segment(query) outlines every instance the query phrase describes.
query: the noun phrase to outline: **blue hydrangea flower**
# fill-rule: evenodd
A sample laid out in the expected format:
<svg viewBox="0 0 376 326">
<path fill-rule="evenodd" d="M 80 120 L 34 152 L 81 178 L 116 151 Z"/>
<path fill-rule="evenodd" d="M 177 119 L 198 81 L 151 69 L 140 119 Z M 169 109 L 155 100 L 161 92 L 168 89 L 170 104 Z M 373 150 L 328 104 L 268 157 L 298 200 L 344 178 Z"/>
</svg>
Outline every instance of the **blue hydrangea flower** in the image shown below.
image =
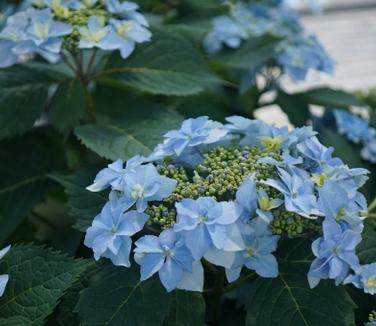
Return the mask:
<svg viewBox="0 0 376 326">
<path fill-rule="evenodd" d="M 374 137 L 369 141 L 368 141 L 362 149 L 361 152 L 361 157 L 364 159 L 373 163 L 376 163 L 376 137 Z"/>
<path fill-rule="evenodd" d="M 186 245 L 196 260 L 202 258 L 209 250 L 212 246 L 218 249 L 224 249 L 230 235 L 228 226 L 236 222 L 240 216 L 242 211 L 240 207 L 234 203 L 228 202 L 218 202 L 211 197 L 201 197 L 196 200 L 190 199 L 184 199 L 175 205 L 177 212 L 177 222 L 174 226 L 174 231 L 181 233 L 185 241 Z M 236 241 L 233 242 L 235 246 L 232 251 L 238 250 L 240 246 L 236 246 Z"/>
<path fill-rule="evenodd" d="M 121 2 L 118 0 L 108 0 L 106 3 L 108 11 L 111 13 L 114 13 L 119 15 L 123 18 L 130 20 L 133 20 L 142 26 L 144 26 L 148 27 L 149 25 L 145 17 L 141 14 L 136 11 L 140 8 L 139 7 L 136 3 L 125 1 Z"/>
<path fill-rule="evenodd" d="M 146 214 L 135 211 L 129 211 L 124 213 L 124 206 L 118 203 L 108 202 L 104 207 L 101 213 L 95 217 L 91 227 L 87 229 L 84 244 L 88 247 L 93 249 L 95 259 L 97 260 L 101 257 L 105 257 L 110 259 L 114 265 L 129 267 L 130 266 L 129 257 L 132 243 L 131 236 L 140 231 L 144 226 L 149 217 Z"/>
<path fill-rule="evenodd" d="M 250 232 L 244 236 L 244 241 L 246 245 L 245 249 L 236 253 L 236 257 L 234 262 L 230 269 L 226 269 L 226 275 L 229 282 L 235 281 L 239 276 L 243 266 L 251 270 L 255 270 L 258 275 L 268 278 L 278 276 L 278 264 L 276 258 L 271 253 L 276 250 L 278 241 L 280 237 L 275 235 L 273 235 L 266 222 L 259 218 L 255 218 L 250 221 Z"/>
<path fill-rule="evenodd" d="M 358 268 L 353 275 L 349 275 L 344 281 L 343 283 L 346 284 L 352 284 L 356 287 L 364 290 L 364 292 L 372 295 L 376 294 L 376 263 L 372 263 L 372 264 L 363 265 Z"/>
<path fill-rule="evenodd" d="M 168 292 L 180 287 L 185 278 L 193 275 L 193 257 L 181 238 L 176 233 L 171 230 L 165 230 L 158 237 L 149 235 L 143 237 L 136 241 L 135 256 L 134 255 L 135 260 L 141 267 L 141 281 L 148 279 L 153 275 L 158 272 L 160 280 Z M 195 280 L 190 280 L 197 283 L 193 287 L 202 291 L 203 283 L 203 276 L 198 273 Z"/>
<path fill-rule="evenodd" d="M 332 159 L 332 154 L 335 148 L 331 147 L 327 147 L 321 144 L 316 136 L 311 138 L 307 139 L 303 142 L 298 144 L 296 147 L 299 152 L 303 155 L 305 159 L 305 166 L 311 169 L 317 167 L 328 164 L 333 166 L 342 164 L 341 160 L 337 158 Z"/>
<path fill-rule="evenodd" d="M 52 38 L 57 38 L 66 35 L 70 34 L 73 30 L 72 26 L 58 21 L 54 21 L 52 13 L 50 9 L 44 9 L 46 10 L 35 11 L 31 17 L 31 21 L 30 25 L 27 29 L 26 32 L 29 38 L 38 46 Z"/>
<path fill-rule="evenodd" d="M 109 35 L 109 27 L 105 25 L 103 19 L 97 16 L 93 16 L 89 18 L 87 26 L 79 28 L 80 35 L 81 35 L 79 44 L 79 48 L 85 49 L 97 47 L 103 50 L 113 50 L 113 46 L 111 42 L 108 37 Z"/>
<path fill-rule="evenodd" d="M 340 225 L 331 219 L 326 219 L 323 223 L 323 237 L 319 238 L 312 243 L 312 251 L 316 258 L 312 263 L 308 275 L 308 280 L 311 288 L 315 287 L 321 279 L 334 279 L 336 284 L 337 285 L 343 282 L 351 268 L 356 270 L 359 266 L 359 260 L 355 253 L 355 249 L 362 239 L 360 234 L 349 229 L 345 231 L 343 231 Z"/>
<path fill-rule="evenodd" d="M 212 22 L 213 28 L 209 34 L 205 37 L 204 42 L 204 46 L 206 50 L 210 53 L 214 53 L 218 52 L 222 49 L 223 45 L 225 45 L 231 48 L 237 48 L 241 45 L 242 41 L 248 38 L 248 34 L 245 29 L 243 25 L 231 18 L 226 16 L 220 16 L 215 18 L 214 18 Z"/>
<path fill-rule="evenodd" d="M 188 119 L 183 122 L 181 128 L 178 130 L 172 130 L 164 135 L 165 139 L 163 143 L 157 147 L 148 159 L 151 161 L 160 160 L 168 156 L 170 156 L 187 164 L 193 166 L 197 165 L 202 159 L 202 152 L 203 146 L 215 143 L 220 141 L 227 135 L 227 131 L 222 124 L 210 120 L 205 116 Z"/>
<path fill-rule="evenodd" d="M 130 172 L 135 170 L 143 164 L 144 158 L 140 156 L 135 156 L 128 160 L 124 169 L 124 162 L 120 159 L 108 165 L 108 167 L 100 171 L 96 176 L 93 184 L 85 188 L 90 191 L 95 192 L 101 191 L 111 186 L 112 190 L 122 191 L 124 188 L 124 180 L 126 172 Z"/>
<path fill-rule="evenodd" d="M 7 274 L 4 274 L 0 275 L 0 297 L 3 295 L 7 284 L 9 280 L 9 275 Z M 11 247 L 11 245 L 9 245 L 1 250 L 0 251 L 0 259 L 1 259 L 7 254 Z"/>
<path fill-rule="evenodd" d="M 294 81 L 300 81 L 305 79 L 308 72 L 311 69 L 328 73 L 333 73 L 334 65 L 332 60 L 321 45 L 315 36 L 312 35 L 308 37 L 296 37 L 292 42 L 288 42 L 281 48 L 280 53 L 277 57 L 277 61 L 281 66 L 284 72 Z"/>
<path fill-rule="evenodd" d="M 75 1 L 70 1 L 69 6 L 69 8 L 71 8 L 75 10 L 81 10 L 86 8 L 88 9 L 93 7 L 97 4 L 99 0 L 73 0 Z"/>
<path fill-rule="evenodd" d="M 368 123 L 359 117 L 347 111 L 343 110 L 334 110 L 334 115 L 336 120 L 337 128 L 340 134 L 344 135 L 350 140 L 355 143 L 366 142 L 370 140 L 375 134 L 375 130 L 369 127 Z"/>
<path fill-rule="evenodd" d="M 5 68 L 9 67 L 13 65 L 17 62 L 17 55 L 12 51 L 15 45 L 16 44 L 12 41 L 8 40 L 1 40 L 0 38 L 0 68 Z"/>
<path fill-rule="evenodd" d="M 280 178 L 280 180 L 267 179 L 263 183 L 279 190 L 284 196 L 284 200 L 286 209 L 291 212 L 294 212 L 305 217 L 315 219 L 317 214 L 319 214 L 317 207 L 316 198 L 314 194 L 314 185 L 309 175 L 305 170 L 297 168 L 291 168 L 289 172 L 277 167 Z"/>
<path fill-rule="evenodd" d="M 149 41 L 151 37 L 151 32 L 133 20 L 125 21 L 110 19 L 110 26 L 111 26 L 108 38 L 107 40 L 108 46 L 115 50 L 115 49 L 119 49 L 122 57 L 124 59 L 128 57 L 134 51 L 136 43 L 141 43 Z"/>
<path fill-rule="evenodd" d="M 331 219 L 339 223 L 344 230 L 351 229 L 356 232 L 361 233 L 363 226 L 363 218 L 359 216 L 361 209 L 355 200 L 349 198 L 348 193 L 337 183 L 333 181 L 327 181 L 323 187 L 319 189 L 319 198 L 318 202 L 319 208 L 324 214 L 326 218 Z"/>
<path fill-rule="evenodd" d="M 127 173 L 124 179 L 124 184 L 122 200 L 129 207 L 135 204 L 138 212 L 142 212 L 146 209 L 148 201 L 158 201 L 163 199 L 172 194 L 176 187 L 177 181 L 160 175 L 154 165 L 150 164 L 139 166 L 139 167 Z"/>
</svg>

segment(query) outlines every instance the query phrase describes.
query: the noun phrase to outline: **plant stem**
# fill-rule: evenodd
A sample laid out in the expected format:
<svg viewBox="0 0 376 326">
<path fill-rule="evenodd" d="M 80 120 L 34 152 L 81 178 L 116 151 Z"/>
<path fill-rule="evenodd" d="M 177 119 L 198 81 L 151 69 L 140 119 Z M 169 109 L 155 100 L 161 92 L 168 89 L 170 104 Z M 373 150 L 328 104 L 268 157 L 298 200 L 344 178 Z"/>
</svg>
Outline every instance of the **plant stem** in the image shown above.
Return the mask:
<svg viewBox="0 0 376 326">
<path fill-rule="evenodd" d="M 370 213 L 366 216 L 369 218 L 374 218 L 375 220 L 376 216 L 376 213 Z"/>
<path fill-rule="evenodd" d="M 86 74 L 89 75 L 90 75 L 93 64 L 94 64 L 97 52 L 97 48 L 96 47 L 93 51 L 93 52 L 90 59 L 89 63 L 87 67 Z"/>
<path fill-rule="evenodd" d="M 376 208 L 376 196 L 373 201 L 371 203 L 368 208 L 369 213 L 370 212 Z"/>
<path fill-rule="evenodd" d="M 88 80 L 87 80 L 84 78 L 81 79 L 81 81 L 87 104 L 87 110 L 91 121 L 94 122 L 96 121 L 96 112 L 93 99 L 88 88 Z"/>
</svg>

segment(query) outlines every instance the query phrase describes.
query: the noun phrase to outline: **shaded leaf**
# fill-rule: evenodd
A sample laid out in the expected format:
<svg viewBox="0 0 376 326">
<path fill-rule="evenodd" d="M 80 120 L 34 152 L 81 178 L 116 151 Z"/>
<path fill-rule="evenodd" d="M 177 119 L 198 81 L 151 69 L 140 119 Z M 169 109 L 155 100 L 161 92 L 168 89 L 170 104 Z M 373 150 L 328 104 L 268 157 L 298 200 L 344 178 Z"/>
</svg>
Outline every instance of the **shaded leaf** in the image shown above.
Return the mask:
<svg viewBox="0 0 376 326">
<path fill-rule="evenodd" d="M 211 83 L 218 82 L 217 78 L 209 72 L 206 64 L 200 54 L 190 42 L 176 33 L 158 30 L 153 33 L 152 40 L 138 47 L 132 56 L 124 62 L 118 54 L 114 54 L 111 58 L 108 64 L 98 81 L 103 84 L 120 87 L 125 86 L 130 86 L 146 92 L 154 94 L 173 95 L 191 95 L 196 94 L 202 91 Z"/>
<path fill-rule="evenodd" d="M 53 124 L 60 130 L 66 130 L 76 125 L 80 120 L 83 116 L 85 112 L 85 96 L 84 92 L 83 87 L 79 81 L 76 79 L 74 80 L 67 80 L 61 83 L 58 87 L 54 95 L 51 100 L 50 107 L 50 117 Z"/>
<path fill-rule="evenodd" d="M 306 125 L 307 121 L 310 117 L 309 106 L 305 99 L 301 95 L 297 94 L 288 94 L 279 89 L 277 98 L 275 99 L 275 103 L 280 106 L 280 107 L 287 115 L 290 121 L 294 126 L 299 127 Z"/>
<path fill-rule="evenodd" d="M 151 325 L 155 326 L 162 325 L 164 319 L 168 313 L 169 305 L 169 296 L 158 279 L 154 277 L 144 282 L 141 282 L 138 268 L 128 268 L 109 266 L 96 275 L 91 285 L 82 291 L 76 308 L 84 324 L 89 326 L 96 325 L 130 325 L 134 326 L 143 325 Z"/>
<path fill-rule="evenodd" d="M 365 104 L 361 101 L 354 95 L 350 93 L 340 90 L 324 87 L 320 88 L 316 88 L 298 94 L 302 96 L 308 103 L 322 106 L 338 108 L 345 108 L 351 106 L 364 106 Z"/>
<path fill-rule="evenodd" d="M 368 264 L 376 262 L 376 235 L 375 226 L 373 222 L 372 224 L 372 220 L 366 220 L 365 223 L 365 227 L 362 234 L 362 239 L 361 243 L 357 246 L 356 250 L 361 264 Z"/>
<path fill-rule="evenodd" d="M 239 49 L 229 49 L 222 51 L 218 54 L 213 57 L 213 60 L 221 63 L 232 68 L 245 69 L 249 70 L 256 67 L 258 65 L 264 63 L 275 55 L 277 46 L 281 41 L 281 39 L 274 36 L 268 35 L 250 39 L 243 43 Z"/>
<path fill-rule="evenodd" d="M 13 317 L 25 317 L 35 324 L 42 324 L 43 320 L 52 312 L 62 294 L 78 277 L 91 263 L 86 260 L 75 260 L 59 252 L 54 251 L 39 246 L 29 245 L 19 245 L 13 247 L 10 251 L 1 261 L 2 271 L 9 274 L 9 280 L 4 295 L 0 300 L 0 316 L 4 318 Z"/>
<path fill-rule="evenodd" d="M 169 314 L 163 325 L 166 326 L 189 326 L 193 325 L 198 326 L 205 325 L 205 302 L 202 294 L 196 292 L 192 292 L 179 290 L 175 290 L 171 295 L 171 300 Z"/>
<path fill-rule="evenodd" d="M 84 145 L 101 156 L 112 160 L 121 159 L 126 160 L 135 155 L 149 155 L 157 144 L 161 141 L 165 132 L 179 125 L 182 121 L 182 117 L 174 111 L 165 109 L 162 107 L 154 105 L 150 106 L 140 104 L 133 110 L 129 110 L 127 114 L 121 111 L 119 115 L 113 115 L 111 119 L 106 123 L 100 124 L 93 124 L 81 126 L 75 129 L 76 136 Z"/>
<path fill-rule="evenodd" d="M 43 199 L 49 189 L 50 183 L 47 177 L 47 174 L 63 166 L 63 155 L 55 142 L 40 134 L 31 133 L 24 136 L 11 140 L 3 141 L 0 145 L 0 219 L 1 226 L 0 231 L 0 243 L 4 242 L 13 232 L 26 216 L 29 211 L 36 204 Z"/>
<path fill-rule="evenodd" d="M 46 102 L 48 93 L 48 87 L 53 80 L 45 73 L 37 72 L 29 68 L 21 66 L 16 66 L 6 69 L 0 69 L 0 76 L 0 139 L 23 133 L 32 127 L 34 123 L 39 117 Z"/>
<path fill-rule="evenodd" d="M 65 189 L 66 194 L 68 198 L 67 206 L 74 221 L 74 228 L 80 231 L 85 232 L 92 222 L 95 216 L 100 213 L 102 208 L 108 200 L 106 193 L 96 193 L 86 190 L 85 188 L 90 185 L 93 181 L 100 168 L 96 166 L 92 167 L 86 168 L 77 172 L 75 175 L 49 175 L 52 179 L 60 183 Z"/>
<path fill-rule="evenodd" d="M 300 269 L 293 265 L 288 263 L 280 265 L 280 275 L 274 279 L 268 279 L 260 278 L 255 281 L 250 289 L 249 298 L 247 305 L 247 314 L 246 325 L 251 326 L 263 325 L 264 326 L 273 325 L 314 326 L 329 325 L 336 326 L 340 325 L 349 326 L 355 326 L 354 317 L 354 311 L 355 305 L 343 287 L 335 287 L 334 283 L 329 281 L 322 281 L 315 289 L 310 289 L 308 283 L 306 275 L 307 271 L 305 268 Z"/>
</svg>

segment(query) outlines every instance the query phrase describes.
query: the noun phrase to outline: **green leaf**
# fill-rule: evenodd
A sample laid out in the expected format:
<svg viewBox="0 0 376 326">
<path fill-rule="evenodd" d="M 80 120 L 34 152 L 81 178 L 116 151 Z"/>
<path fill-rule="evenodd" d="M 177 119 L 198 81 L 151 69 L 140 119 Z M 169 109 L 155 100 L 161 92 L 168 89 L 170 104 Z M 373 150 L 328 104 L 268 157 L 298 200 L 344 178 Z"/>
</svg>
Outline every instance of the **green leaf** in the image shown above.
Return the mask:
<svg viewBox="0 0 376 326">
<path fill-rule="evenodd" d="M 375 226 L 373 222 L 373 221 L 369 219 L 365 221 L 365 227 L 362 234 L 362 239 L 361 243 L 357 246 L 356 250 L 361 264 L 367 264 L 374 263 L 376 260 L 376 235 Z"/>
<path fill-rule="evenodd" d="M 279 89 L 277 98 L 275 99 L 275 103 L 280 106 L 280 107 L 288 116 L 290 121 L 294 126 L 299 127 L 306 125 L 307 121 L 310 117 L 309 106 L 302 96 L 298 94 L 290 94 L 286 93 Z"/>
<path fill-rule="evenodd" d="M 0 70 L 0 139 L 23 133 L 32 127 L 34 123 L 39 117 L 47 100 L 48 88 L 52 81 L 50 77 L 44 73 L 37 72 L 29 68 L 21 66 L 14 67 Z"/>
<path fill-rule="evenodd" d="M 81 83 L 76 79 L 74 80 L 67 80 L 61 83 L 58 87 L 54 95 L 51 100 L 50 107 L 50 117 L 53 124 L 60 130 L 64 131 L 69 129 L 77 124 L 83 116 L 85 112 L 85 96 L 83 87 Z"/>
<path fill-rule="evenodd" d="M 91 124 L 78 127 L 75 129 L 75 133 L 79 140 L 87 147 L 101 156 L 112 160 L 121 159 L 126 160 L 135 155 L 149 155 L 157 144 L 163 139 L 163 134 L 169 130 L 178 126 L 183 119 L 180 115 L 175 112 L 156 105 L 140 104 L 133 110 L 129 110 L 127 114 L 119 111 L 119 115 L 113 115 L 111 120 L 106 123 L 100 124 Z"/>
<path fill-rule="evenodd" d="M 151 325 L 155 326 L 162 325 L 164 320 L 168 313 L 169 307 L 169 297 L 159 280 L 155 277 L 141 283 L 138 268 L 128 268 L 109 266 L 96 275 L 91 285 L 82 291 L 76 309 L 81 318 L 82 323 L 89 326 L 100 325 L 105 325 L 109 326 L 128 325 L 137 326 Z"/>
<path fill-rule="evenodd" d="M 355 326 L 354 317 L 354 311 L 355 305 L 343 287 L 335 287 L 334 283 L 329 281 L 321 281 L 319 285 L 314 289 L 310 289 L 308 283 L 305 269 L 296 268 L 296 264 L 287 263 L 285 264 L 280 264 L 280 273 L 278 277 L 274 279 L 270 279 L 260 278 L 255 281 L 250 288 L 249 298 L 247 304 L 247 314 L 246 325 L 251 326 L 256 326 L 260 325 L 267 326 L 282 325 L 286 326 L 290 325 L 297 326 L 336 326 L 340 325 L 347 326 Z"/>
<path fill-rule="evenodd" d="M 29 133 L 25 135 L 11 140 L 7 140 L 0 143 L 0 222 L 1 226 L 0 231 L 0 243 L 2 243 L 8 238 L 27 215 L 30 209 L 36 204 L 44 198 L 51 184 L 48 179 L 47 174 L 54 170 L 62 167 L 63 163 L 63 155 L 55 142 L 48 139 L 43 134 Z"/>
<path fill-rule="evenodd" d="M 14 317 L 4 318 L 0 318 L 0 326 L 21 326 L 19 325 L 26 326 L 33 325 L 33 324 L 30 319 L 25 318 L 21 316 L 12 316 Z"/>
<path fill-rule="evenodd" d="M 365 104 L 361 101 L 354 95 L 350 93 L 340 90 L 333 89 L 325 87 L 321 87 L 323 88 L 318 88 L 309 90 L 298 94 L 302 96 L 308 103 L 323 106 L 337 108 L 345 108 L 351 106 L 364 106 Z"/>
<path fill-rule="evenodd" d="M 42 325 L 44 319 L 52 312 L 62 294 L 78 277 L 89 265 L 89 261 L 85 260 L 75 260 L 61 253 L 38 246 L 28 245 L 19 245 L 13 247 L 10 251 L 1 261 L 2 271 L 9 274 L 9 280 L 4 295 L 0 300 L 0 315 L 2 318 L 15 317 L 24 317 L 29 319 L 34 324 Z"/>
<path fill-rule="evenodd" d="M 50 175 L 51 178 L 64 186 L 66 194 L 68 198 L 67 206 L 68 206 L 70 214 L 74 221 L 73 227 L 79 231 L 86 232 L 87 229 L 91 224 L 94 218 L 101 210 L 107 201 L 108 199 L 105 193 L 95 193 L 84 189 L 92 183 L 96 175 L 100 169 L 98 166 L 93 166 L 79 171 L 73 175 Z"/>
<path fill-rule="evenodd" d="M 194 325 L 196 326 L 205 325 L 205 302 L 203 297 L 200 293 L 179 290 L 175 290 L 171 295 L 171 299 L 169 315 L 165 321 L 164 326 L 189 326 Z"/>
<path fill-rule="evenodd" d="M 274 36 L 268 35 L 264 36 L 250 39 L 245 42 L 240 48 L 236 50 L 232 49 L 228 49 L 223 51 L 218 55 L 214 56 L 213 60 L 221 63 L 232 68 L 245 69 L 249 70 L 256 67 L 258 65 L 264 63 L 275 55 L 277 47 L 281 41 L 281 39 Z"/>
<path fill-rule="evenodd" d="M 218 82 L 218 78 L 210 73 L 206 64 L 200 54 L 190 42 L 176 33 L 158 30 L 153 33 L 152 40 L 138 47 L 132 56 L 126 60 L 121 59 L 118 54 L 114 54 L 111 58 L 107 66 L 98 81 L 100 83 L 113 86 L 122 87 L 130 86 L 145 92 L 154 94 L 171 95 L 191 95 L 199 93 L 205 89 L 208 85 L 214 82 Z"/>
</svg>

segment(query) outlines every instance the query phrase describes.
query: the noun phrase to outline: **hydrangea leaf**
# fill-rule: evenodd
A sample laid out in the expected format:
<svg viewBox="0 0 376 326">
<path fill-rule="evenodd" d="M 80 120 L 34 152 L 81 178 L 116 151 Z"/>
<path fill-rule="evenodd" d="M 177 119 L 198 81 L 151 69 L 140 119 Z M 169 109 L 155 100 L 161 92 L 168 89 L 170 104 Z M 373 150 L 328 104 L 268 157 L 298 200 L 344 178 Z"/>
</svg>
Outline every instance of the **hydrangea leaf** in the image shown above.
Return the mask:
<svg viewBox="0 0 376 326">
<path fill-rule="evenodd" d="M 294 126 L 299 127 L 306 125 L 308 120 L 310 117 L 309 106 L 307 102 L 298 94 L 290 94 L 286 93 L 279 89 L 277 98 L 275 99 L 275 103 L 280 106 L 280 107 L 287 115 L 290 121 Z"/>
<path fill-rule="evenodd" d="M 214 61 L 220 62 L 225 65 L 233 68 L 244 69 L 250 70 L 260 64 L 264 63 L 275 55 L 277 46 L 281 41 L 281 39 L 274 36 L 267 35 L 260 37 L 256 38 L 252 38 L 243 43 L 240 48 L 235 51 L 231 49 L 226 50 L 214 56 Z"/>
<path fill-rule="evenodd" d="M 104 71 L 100 75 L 98 82 L 108 85 L 120 87 L 125 87 L 130 86 L 145 92 L 155 94 L 183 96 L 197 94 L 204 90 L 206 87 L 214 82 L 218 82 L 218 78 L 212 75 L 209 71 L 205 62 L 199 53 L 191 43 L 178 34 L 171 32 L 156 30 L 153 34 L 152 41 L 138 46 L 130 58 L 125 61 L 121 60 L 117 53 L 113 55 Z"/>
<path fill-rule="evenodd" d="M 29 326 L 33 325 L 32 321 L 30 319 L 20 316 L 11 316 L 13 317 L 5 318 L 0 318 L 0 326 L 21 326 L 19 325 L 25 326 Z"/>
<path fill-rule="evenodd" d="M 335 326 L 340 325 L 355 326 L 354 315 L 355 304 L 347 293 L 343 287 L 336 287 L 332 281 L 323 281 L 315 289 L 310 289 L 307 280 L 307 268 L 298 268 L 297 264 L 285 263 L 280 265 L 280 274 L 277 278 L 271 279 L 260 278 L 255 281 L 250 288 L 249 296 L 247 304 L 247 312 L 246 325 L 250 326 L 263 325 L 267 326 L 272 325 L 317 326 L 322 325 Z"/>
<path fill-rule="evenodd" d="M 54 170 L 61 169 L 63 165 L 64 157 L 56 142 L 47 139 L 43 134 L 35 133 L 29 133 L 21 137 L 10 140 L 5 140 L 0 143 L 0 155 L 1 159 L 0 164 L 0 220 L 1 224 L 0 233 L 0 243 L 2 243 L 11 235 L 26 216 L 30 209 L 43 199 L 50 187 L 50 182 L 46 175 Z M 25 162 L 27 162 L 27 168 L 25 168 Z"/>
<path fill-rule="evenodd" d="M 203 296 L 199 293 L 179 290 L 175 290 L 171 295 L 171 301 L 169 314 L 165 321 L 164 326 L 191 326 L 189 325 L 201 326 L 205 325 L 205 302 Z"/>
<path fill-rule="evenodd" d="M 138 268 L 122 268 L 112 266 L 108 266 L 99 273 L 95 275 L 95 279 L 89 287 L 82 291 L 76 309 L 81 318 L 82 323 L 89 326 L 96 325 L 130 325 L 134 326 L 143 325 L 162 325 L 164 320 L 168 313 L 169 307 L 169 296 L 157 278 L 152 278 L 144 282 L 141 282 Z"/>
<path fill-rule="evenodd" d="M 367 264 L 374 263 L 376 260 L 376 235 L 375 226 L 373 222 L 368 220 L 366 220 L 365 225 L 365 227 L 362 234 L 362 241 L 357 247 L 357 254 L 360 260 L 361 264 Z"/>
<path fill-rule="evenodd" d="M 85 95 L 83 87 L 79 81 L 76 79 L 74 80 L 67 80 L 61 83 L 58 87 L 54 95 L 51 100 L 50 107 L 50 117 L 52 122 L 58 129 L 63 131 L 68 129 L 76 125 L 80 120 L 83 116 L 85 112 Z"/>
<path fill-rule="evenodd" d="M 0 314 L 3 318 L 18 317 L 23 317 L 28 319 L 34 324 L 42 324 L 44 319 L 51 313 L 66 289 L 70 286 L 89 265 L 91 261 L 85 260 L 75 260 L 59 252 L 33 245 L 19 245 L 13 247 L 9 253 L 1 260 L 2 272 L 9 273 L 9 280 L 4 295 L 0 300 Z"/>
<path fill-rule="evenodd" d="M 74 221 L 74 228 L 80 231 L 85 232 L 92 222 L 95 216 L 100 212 L 108 199 L 105 193 L 96 193 L 86 190 L 85 188 L 92 183 L 98 171 L 98 166 L 94 167 L 90 167 L 79 171 L 73 175 L 49 175 L 52 179 L 60 183 L 65 189 L 68 200 L 67 205 L 70 211 L 70 214 Z"/>
<path fill-rule="evenodd" d="M 183 118 L 178 114 L 170 110 L 156 106 L 147 107 L 140 105 L 137 109 L 121 116 L 115 117 L 107 123 L 91 124 L 77 127 L 75 130 L 76 135 L 84 145 L 101 156 L 112 160 L 121 159 L 126 160 L 135 155 L 149 155 L 157 144 L 161 141 L 164 133 L 180 124 Z"/>
<path fill-rule="evenodd" d="M 42 73 L 26 67 L 20 66 L 0 70 L 0 139 L 21 134 L 31 128 L 40 115 L 46 102 L 48 93 L 48 87 L 51 83 L 52 79 L 46 73 Z"/>
<path fill-rule="evenodd" d="M 333 89 L 325 87 L 321 87 L 306 91 L 302 93 L 297 93 L 306 99 L 308 103 L 323 106 L 329 107 L 344 108 L 351 106 L 363 106 L 366 104 L 361 101 L 354 95 L 350 93 L 341 90 Z"/>
</svg>

